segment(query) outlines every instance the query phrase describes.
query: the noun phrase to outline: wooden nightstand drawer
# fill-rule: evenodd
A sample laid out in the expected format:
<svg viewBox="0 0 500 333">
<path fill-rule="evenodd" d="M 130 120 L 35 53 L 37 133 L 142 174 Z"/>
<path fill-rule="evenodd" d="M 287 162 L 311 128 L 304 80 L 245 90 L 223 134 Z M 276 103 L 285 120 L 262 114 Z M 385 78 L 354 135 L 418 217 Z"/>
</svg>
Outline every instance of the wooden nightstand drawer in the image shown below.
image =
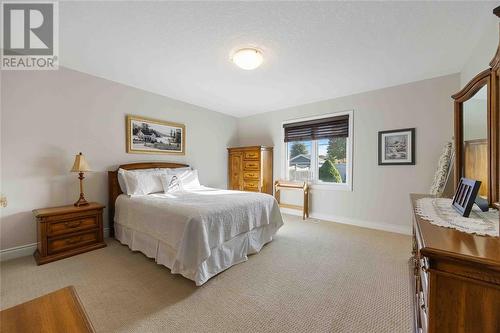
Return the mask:
<svg viewBox="0 0 500 333">
<path fill-rule="evenodd" d="M 70 220 L 59 222 L 52 222 L 48 224 L 48 235 L 50 236 L 62 234 L 71 233 L 77 232 L 83 230 L 97 228 L 98 226 L 97 218 L 95 216 L 85 217 L 85 218 Z"/>
<path fill-rule="evenodd" d="M 70 235 L 65 237 L 51 238 L 48 239 L 48 250 L 49 254 L 51 254 L 77 247 L 79 247 L 93 243 L 96 243 L 98 239 L 98 231 L 92 231 L 92 232 L 74 235 Z"/>
<path fill-rule="evenodd" d="M 245 171 L 260 170 L 260 163 L 257 161 L 244 161 L 243 164 L 243 168 Z"/>
<path fill-rule="evenodd" d="M 259 159 L 260 155 L 259 151 L 248 151 L 244 152 L 244 159 L 247 160 L 255 160 Z"/>
</svg>

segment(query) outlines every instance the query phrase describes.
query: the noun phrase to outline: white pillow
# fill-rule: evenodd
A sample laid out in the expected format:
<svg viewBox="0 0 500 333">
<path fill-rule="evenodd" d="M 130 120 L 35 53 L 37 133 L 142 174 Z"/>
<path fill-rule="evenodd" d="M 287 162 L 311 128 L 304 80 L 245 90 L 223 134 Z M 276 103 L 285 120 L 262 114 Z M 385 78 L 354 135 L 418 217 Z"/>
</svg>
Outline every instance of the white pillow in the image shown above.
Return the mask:
<svg viewBox="0 0 500 333">
<path fill-rule="evenodd" d="M 122 181 L 126 190 L 126 195 L 146 195 L 151 193 L 162 192 L 163 188 L 162 182 L 160 177 L 162 174 L 166 174 L 166 170 L 156 169 L 151 169 L 135 170 L 131 171 L 125 170 L 120 169 L 118 173 L 122 175 Z"/>
<path fill-rule="evenodd" d="M 147 169 L 129 170 L 121 169 L 121 167 L 118 171 L 118 180 L 121 191 L 126 194 L 128 193 L 127 184 L 127 182 L 125 178 L 125 174 L 134 173 L 156 173 L 160 169 L 153 168 Z M 165 174 L 167 172 L 166 169 L 162 169 L 165 170 Z"/>
<path fill-rule="evenodd" d="M 141 171 L 146 172 L 154 169 L 134 170 L 129 170 L 121 169 L 122 168 L 118 169 L 118 177 L 117 175 L 119 185 L 122 192 L 122 193 L 127 194 L 128 194 L 127 181 L 125 175 L 127 173 L 132 173 Z"/>
<path fill-rule="evenodd" d="M 194 170 L 190 171 L 185 171 L 179 175 L 177 176 L 180 180 L 182 187 L 182 188 L 186 190 L 199 188 L 201 186 L 199 180 L 198 176 L 198 172 L 197 170 Z"/>
<path fill-rule="evenodd" d="M 192 171 L 192 168 L 190 167 L 183 167 L 179 168 L 171 168 L 165 169 L 168 173 L 169 174 L 178 176 L 178 175 L 182 174 L 187 171 Z"/>
<path fill-rule="evenodd" d="M 123 193 L 127 194 L 128 190 L 127 191 L 126 183 L 124 175 L 124 171 L 126 170 L 120 169 L 118 171 L 118 177 L 117 175 L 119 185 L 122 192 Z"/>
<path fill-rule="evenodd" d="M 163 173 L 160 177 L 162 184 L 164 192 L 165 193 L 170 193 L 175 192 L 181 190 L 181 183 L 178 177 L 174 175 L 164 174 Z"/>
</svg>

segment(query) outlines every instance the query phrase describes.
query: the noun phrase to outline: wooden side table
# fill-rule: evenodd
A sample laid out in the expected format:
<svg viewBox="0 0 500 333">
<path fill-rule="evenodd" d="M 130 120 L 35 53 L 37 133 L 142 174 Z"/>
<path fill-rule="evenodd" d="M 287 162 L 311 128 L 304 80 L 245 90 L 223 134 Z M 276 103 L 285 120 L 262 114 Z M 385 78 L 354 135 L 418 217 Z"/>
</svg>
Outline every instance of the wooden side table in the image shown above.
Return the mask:
<svg viewBox="0 0 500 333">
<path fill-rule="evenodd" d="M 107 246 L 103 239 L 103 221 L 102 214 L 105 206 L 94 202 L 86 206 L 76 207 L 72 205 L 67 206 L 39 209 L 33 211 L 37 225 L 37 249 L 34 254 L 37 264 L 39 265 L 68 257 Z"/>
<path fill-rule="evenodd" d="M 95 331 L 79 299 L 73 286 L 70 286 L 13 307 L 4 310 L 0 312 L 0 333 L 34 332 L 47 333 L 91 333 Z"/>
</svg>

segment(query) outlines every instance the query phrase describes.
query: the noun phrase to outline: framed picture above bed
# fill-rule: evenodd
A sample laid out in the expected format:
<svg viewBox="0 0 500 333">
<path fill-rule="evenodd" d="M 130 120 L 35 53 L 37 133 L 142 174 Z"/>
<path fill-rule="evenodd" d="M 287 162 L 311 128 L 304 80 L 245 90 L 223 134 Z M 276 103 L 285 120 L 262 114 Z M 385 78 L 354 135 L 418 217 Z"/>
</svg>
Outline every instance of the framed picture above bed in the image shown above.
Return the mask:
<svg viewBox="0 0 500 333">
<path fill-rule="evenodd" d="M 378 134 L 378 165 L 415 165 L 415 128 L 406 128 L 408 129 L 403 129 L 384 131 L 380 131 Z"/>
<path fill-rule="evenodd" d="M 130 115 L 126 116 L 126 149 L 127 153 L 156 154 L 168 154 L 185 155 L 185 140 L 186 132 L 185 125 L 177 123 L 153 119 Z"/>
</svg>

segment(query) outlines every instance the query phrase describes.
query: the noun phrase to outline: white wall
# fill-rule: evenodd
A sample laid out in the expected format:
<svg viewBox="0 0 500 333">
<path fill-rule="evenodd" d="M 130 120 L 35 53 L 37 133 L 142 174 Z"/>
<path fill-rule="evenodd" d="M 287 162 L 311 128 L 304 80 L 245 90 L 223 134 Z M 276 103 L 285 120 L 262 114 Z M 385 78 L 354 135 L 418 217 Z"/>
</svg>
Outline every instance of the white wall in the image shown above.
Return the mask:
<svg viewBox="0 0 500 333">
<path fill-rule="evenodd" d="M 87 199 L 107 204 L 107 171 L 115 169 L 119 164 L 141 161 L 167 161 L 187 163 L 200 170 L 200 182 L 212 186 L 225 187 L 227 178 L 227 156 L 226 147 L 235 143 L 236 118 L 75 71 L 62 68 L 57 71 L 8 71 L 1 74 L 1 150 L 2 154 L 1 171 L 2 190 L 8 196 L 9 206 L 3 209 L 3 216 L 0 226 L 0 248 L 4 249 L 36 242 L 36 229 L 31 210 L 42 207 L 71 204 L 78 198 L 77 176 L 69 172 L 76 153 L 83 152 L 95 172 L 87 174 L 84 186 Z M 125 114 L 139 115 L 176 122 L 185 123 L 187 132 L 185 156 L 127 154 L 125 150 Z M 107 211 L 104 218 L 107 225 Z"/>
<path fill-rule="evenodd" d="M 458 74 L 446 76 L 364 93 L 295 107 L 238 119 L 238 138 L 240 145 L 266 144 L 274 146 L 274 179 L 283 177 L 281 167 L 282 139 L 282 122 L 286 120 L 347 110 L 354 110 L 354 153 L 353 192 L 341 191 L 313 190 L 311 196 L 312 200 L 311 209 L 314 216 L 342 222 L 358 224 L 400 232 L 410 232 L 410 214 L 409 193 L 427 193 L 429 189 L 439 157 L 445 142 L 450 141 L 453 135 L 453 104 L 450 96 L 459 89 L 460 78 Z M 377 139 L 378 131 L 394 129 L 416 127 L 416 166 L 378 166 L 377 153 Z"/>
<path fill-rule="evenodd" d="M 478 41 L 476 45 L 464 45 L 464 52 L 471 53 L 460 74 L 461 87 L 465 86 L 475 75 L 489 67 L 489 63 L 493 58 L 496 52 L 499 41 L 499 18 L 492 14 L 486 26 L 482 35 L 478 37 Z"/>
</svg>

